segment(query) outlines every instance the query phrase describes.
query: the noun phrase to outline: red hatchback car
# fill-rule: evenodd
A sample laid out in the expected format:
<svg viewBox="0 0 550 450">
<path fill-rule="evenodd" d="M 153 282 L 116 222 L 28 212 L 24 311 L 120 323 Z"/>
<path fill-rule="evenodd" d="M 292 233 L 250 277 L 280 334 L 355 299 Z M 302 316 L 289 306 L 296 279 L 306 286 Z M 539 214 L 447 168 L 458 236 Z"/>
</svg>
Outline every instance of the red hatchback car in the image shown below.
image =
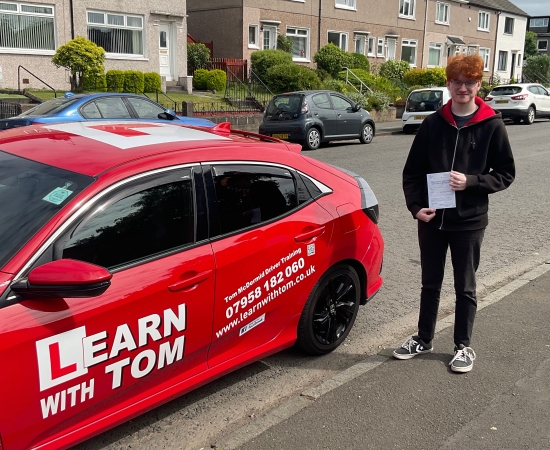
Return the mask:
<svg viewBox="0 0 550 450">
<path fill-rule="evenodd" d="M 382 286 L 381 272 L 384 242 L 378 227 L 378 202 L 363 178 L 301 155 L 297 145 L 253 134 L 228 130 L 227 123 L 206 130 L 169 124 L 87 122 L 24 127 L 0 133 L 0 309 L 0 449 L 65 448 L 108 429 L 245 364 L 295 344 L 313 355 L 332 351 L 344 340 L 352 327 L 360 304 L 365 304 Z"/>
</svg>

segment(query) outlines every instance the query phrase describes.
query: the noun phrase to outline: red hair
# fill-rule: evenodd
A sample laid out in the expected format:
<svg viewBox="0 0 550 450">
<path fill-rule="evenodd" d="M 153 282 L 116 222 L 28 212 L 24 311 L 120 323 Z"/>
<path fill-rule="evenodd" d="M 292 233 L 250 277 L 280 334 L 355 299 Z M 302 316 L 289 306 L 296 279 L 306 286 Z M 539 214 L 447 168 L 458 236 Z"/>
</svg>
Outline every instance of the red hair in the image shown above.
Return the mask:
<svg viewBox="0 0 550 450">
<path fill-rule="evenodd" d="M 463 75 L 465 78 L 478 81 L 481 81 L 483 76 L 484 63 L 482 58 L 478 54 L 468 55 L 469 56 L 459 55 L 448 58 L 448 63 L 446 69 L 447 80 L 457 79 L 459 75 Z"/>
</svg>

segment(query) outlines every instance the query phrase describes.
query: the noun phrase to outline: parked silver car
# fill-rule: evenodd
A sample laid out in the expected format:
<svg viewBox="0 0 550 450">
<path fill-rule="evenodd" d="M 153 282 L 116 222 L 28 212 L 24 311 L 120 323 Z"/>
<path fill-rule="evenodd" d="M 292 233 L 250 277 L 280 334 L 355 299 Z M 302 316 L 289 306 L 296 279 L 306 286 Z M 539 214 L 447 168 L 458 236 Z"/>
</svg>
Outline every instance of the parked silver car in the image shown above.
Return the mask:
<svg viewBox="0 0 550 450">
<path fill-rule="evenodd" d="M 495 87 L 485 98 L 486 103 L 494 109 L 502 113 L 503 118 L 511 118 L 517 124 L 523 120 L 523 123 L 529 125 L 533 123 L 535 118 L 546 117 L 550 118 L 550 96 L 549 92 L 544 86 L 534 83 L 515 83 L 517 84 L 502 85 Z"/>
</svg>

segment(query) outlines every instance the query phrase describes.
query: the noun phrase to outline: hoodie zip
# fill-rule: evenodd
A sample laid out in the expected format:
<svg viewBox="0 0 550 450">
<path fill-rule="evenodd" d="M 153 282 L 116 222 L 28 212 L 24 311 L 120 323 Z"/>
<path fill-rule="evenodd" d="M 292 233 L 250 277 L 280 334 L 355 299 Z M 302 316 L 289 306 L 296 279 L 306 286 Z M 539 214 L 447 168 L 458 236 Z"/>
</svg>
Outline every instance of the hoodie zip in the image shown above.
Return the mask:
<svg viewBox="0 0 550 450">
<path fill-rule="evenodd" d="M 451 124 L 449 125 L 453 126 L 457 131 L 457 135 L 456 137 L 454 150 L 452 162 L 450 171 L 451 170 L 452 171 L 454 167 L 454 165 L 456 154 L 460 130 L 455 125 Z M 444 223 L 444 218 L 446 209 L 444 209 L 442 215 L 442 220 L 439 229 L 441 231 Z M 465 125 L 465 126 L 461 128 L 464 128 L 468 125 Z M 456 192 L 455 195 L 456 197 Z"/>
</svg>

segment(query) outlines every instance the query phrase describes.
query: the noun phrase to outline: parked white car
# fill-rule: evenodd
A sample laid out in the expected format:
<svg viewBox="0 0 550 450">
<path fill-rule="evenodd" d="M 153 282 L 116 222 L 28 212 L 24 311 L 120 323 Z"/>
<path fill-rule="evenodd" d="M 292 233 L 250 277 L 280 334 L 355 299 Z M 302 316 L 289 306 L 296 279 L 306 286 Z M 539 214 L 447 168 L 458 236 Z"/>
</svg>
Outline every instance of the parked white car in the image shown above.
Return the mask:
<svg viewBox="0 0 550 450">
<path fill-rule="evenodd" d="M 486 103 L 495 110 L 502 113 L 503 118 L 511 118 L 517 124 L 523 120 L 523 123 L 529 125 L 533 123 L 535 118 L 546 117 L 550 118 L 550 95 L 548 90 L 540 84 L 532 83 L 516 83 L 518 84 L 501 85 L 496 87 L 489 93 L 485 99 Z"/>
<path fill-rule="evenodd" d="M 425 117 L 435 112 L 438 108 L 447 103 L 450 98 L 450 93 L 446 87 L 435 87 L 431 88 L 425 88 L 412 91 L 409 95 L 402 118 L 402 128 L 405 133 L 411 133 L 418 129 Z"/>
</svg>

